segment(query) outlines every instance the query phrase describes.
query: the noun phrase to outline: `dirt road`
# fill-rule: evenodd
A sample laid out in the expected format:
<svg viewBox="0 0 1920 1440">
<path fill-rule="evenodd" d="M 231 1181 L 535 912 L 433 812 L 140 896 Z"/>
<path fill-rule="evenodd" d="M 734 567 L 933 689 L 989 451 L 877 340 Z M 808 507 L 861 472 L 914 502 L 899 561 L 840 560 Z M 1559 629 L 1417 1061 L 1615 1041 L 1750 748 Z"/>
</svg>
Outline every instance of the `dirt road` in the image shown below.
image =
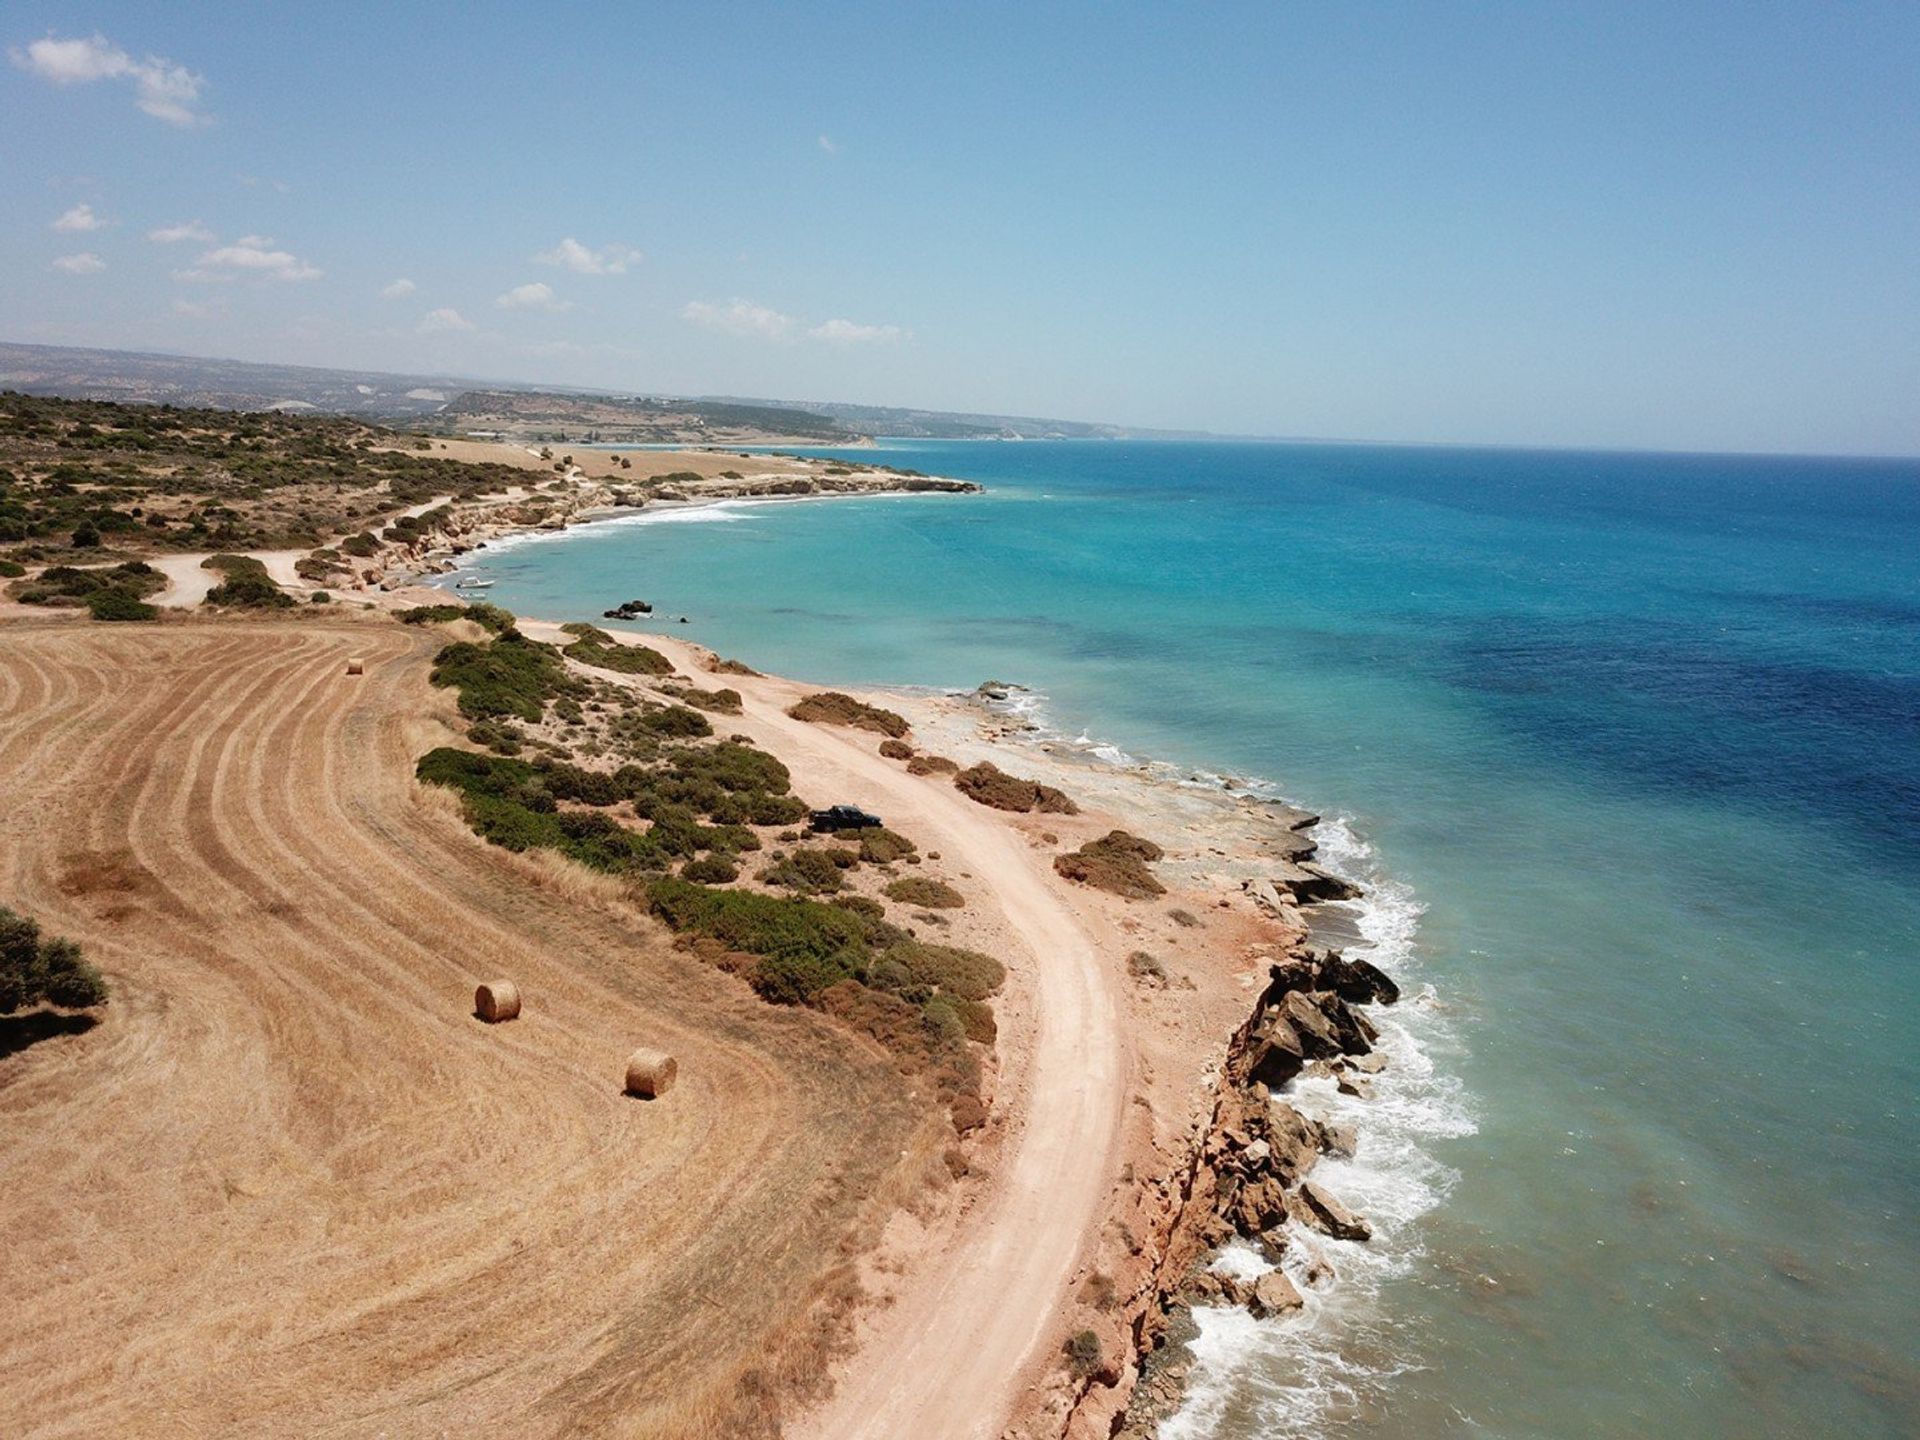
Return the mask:
<svg viewBox="0 0 1920 1440">
<path fill-rule="evenodd" d="M 0 1432 L 9 1435 L 752 1435 L 786 1356 L 807 1355 L 808 1305 L 837 1286 L 906 1150 L 935 1142 L 885 1058 L 806 1013 L 765 1006 L 733 981 L 664 947 L 642 926 L 484 845 L 410 775 L 413 758 L 442 737 L 423 672 L 435 636 L 346 618 L 126 627 L 28 621 L 0 629 L 0 898 L 81 942 L 109 974 L 114 997 L 96 1031 L 0 1047 Z M 967 1274 L 927 1333 L 975 1334 L 978 1378 L 1015 1359 L 1024 1339 L 1002 1325 L 1056 1281 L 1078 1191 L 983 1259 L 1000 1291 L 993 1309 Z M 621 1095 L 624 1056 L 643 1041 L 679 1055 L 681 1085 L 655 1104 Z M 1049 956 L 1067 954 L 1060 1025 L 1094 1029 L 1070 940 L 1037 897 L 1024 897 Z M 514 977 L 528 1005 L 520 1021 L 487 1028 L 468 1013 L 477 979 Z M 858 1391 L 880 1425 L 842 1433 L 961 1435 L 967 1428 L 896 1426 L 909 1410 L 875 1375 Z M 1045 1124 L 1033 1169 L 1079 1182 L 1057 1124 Z M 983 868 L 1004 858 L 990 827 L 960 826 Z M 1101 1057 L 1091 1073 L 1047 1074 L 1072 1097 L 1090 1089 Z M 1091 1098 L 1066 1105 L 1067 1123 L 1101 1123 Z M 367 675 L 345 676 L 347 655 L 365 655 Z"/>
<path fill-rule="evenodd" d="M 790 701 L 814 688 L 767 680 L 739 683 L 747 699 L 743 729 L 806 777 L 809 792 L 867 806 L 941 856 L 947 867 L 971 873 L 1005 914 L 1012 938 L 1027 954 L 1004 953 L 1027 1018 L 1027 1032 L 1003 1037 L 1003 1083 L 996 1101 L 1014 1128 L 987 1191 L 963 1219 L 946 1253 L 919 1258 L 901 1300 L 880 1318 L 875 1336 L 843 1371 L 833 1400 L 796 1429 L 814 1440 L 957 1440 L 999 1434 L 1015 1404 L 1029 1367 L 1054 1361 L 1042 1351 L 1082 1246 L 1114 1184 L 1127 1070 L 1114 970 L 1101 962 L 1087 927 L 1050 871 L 1049 852 L 1034 850 L 1006 816 L 974 804 L 942 781 L 917 778 L 876 755 L 874 735 L 794 721 L 783 712 Z M 682 647 L 665 645 L 693 673 Z"/>
</svg>

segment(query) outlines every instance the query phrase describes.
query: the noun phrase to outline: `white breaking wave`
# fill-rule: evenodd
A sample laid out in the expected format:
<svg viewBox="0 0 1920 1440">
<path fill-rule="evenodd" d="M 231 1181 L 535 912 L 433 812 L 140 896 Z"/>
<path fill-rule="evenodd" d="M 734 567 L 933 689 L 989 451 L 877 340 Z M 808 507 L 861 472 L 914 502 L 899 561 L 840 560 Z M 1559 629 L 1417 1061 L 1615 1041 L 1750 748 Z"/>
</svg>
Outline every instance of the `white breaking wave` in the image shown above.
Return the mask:
<svg viewBox="0 0 1920 1440">
<path fill-rule="evenodd" d="M 608 530 L 670 524 L 715 523 L 733 523 L 758 518 L 749 512 L 771 504 L 791 504 L 792 500 L 768 499 L 738 499 L 696 504 L 674 509 L 642 509 L 630 515 L 614 516 L 555 530 L 520 531 L 489 541 L 485 550 L 473 553 L 475 564 L 515 550 L 598 533 Z"/>
<path fill-rule="evenodd" d="M 1313 1176 L 1372 1225 L 1370 1242 L 1337 1241 L 1287 1221 L 1288 1248 L 1282 1265 L 1306 1301 L 1294 1316 L 1260 1321 L 1239 1307 L 1198 1308 L 1186 1404 L 1160 1428 L 1159 1440 L 1302 1440 L 1323 1434 L 1332 1420 L 1379 1396 L 1393 1377 L 1419 1365 L 1419 1358 L 1395 1344 L 1379 1299 L 1386 1284 L 1414 1268 L 1422 1254 L 1418 1222 L 1444 1202 L 1459 1177 L 1431 1154 L 1432 1143 L 1475 1133 L 1474 1110 L 1459 1079 L 1437 1071 L 1431 1054 L 1458 1051 L 1457 1038 L 1421 974 L 1417 932 L 1425 908 L 1410 886 L 1386 874 L 1350 815 L 1325 817 L 1313 831 L 1319 864 L 1364 888 L 1364 899 L 1342 905 L 1364 941 L 1346 951 L 1370 959 L 1400 984 L 1403 998 L 1392 1007 L 1369 1007 L 1388 1067 L 1373 1078 L 1373 1099 L 1341 1096 L 1332 1080 L 1301 1079 L 1286 1098 L 1309 1117 L 1352 1128 L 1359 1139 L 1352 1159 L 1322 1158 Z M 1068 748 L 1090 762 L 1137 770 L 1182 787 L 1218 789 L 1288 804 L 1280 788 L 1269 781 L 1140 759 L 1084 730 L 1069 735 L 1053 724 L 1044 694 L 1008 686 L 1005 699 L 982 701 L 989 709 L 1035 727 L 1031 739 Z M 1236 1241 L 1218 1256 L 1214 1267 L 1248 1280 L 1274 1267 L 1250 1244 Z M 1320 1259 L 1332 1265 L 1336 1279 L 1318 1289 L 1307 1284 L 1306 1271 Z"/>
<path fill-rule="evenodd" d="M 1372 849 L 1355 831 L 1350 816 L 1324 819 L 1314 833 L 1320 864 L 1366 887 L 1366 899 L 1348 905 L 1365 945 L 1348 947 L 1392 974 L 1404 992 L 1399 1004 L 1368 1010 L 1381 1032 L 1377 1049 L 1389 1060 L 1370 1101 L 1339 1094 L 1332 1080 L 1298 1079 L 1287 1097 L 1304 1115 L 1353 1128 L 1359 1139 L 1353 1159 L 1324 1157 L 1313 1177 L 1373 1225 L 1370 1242 L 1337 1241 L 1287 1221 L 1289 1244 L 1283 1265 L 1307 1301 L 1302 1313 L 1263 1321 L 1238 1308 L 1207 1307 L 1193 1312 L 1199 1330 L 1185 1406 L 1159 1429 L 1160 1440 L 1210 1440 L 1221 1436 L 1310 1437 L 1322 1434 L 1333 1419 L 1378 1398 L 1391 1379 L 1420 1363 L 1394 1344 L 1380 1294 L 1388 1282 L 1409 1272 L 1422 1254 L 1417 1222 L 1443 1202 L 1459 1177 L 1430 1153 L 1430 1143 L 1474 1133 L 1473 1110 L 1458 1078 L 1436 1072 L 1431 1053 L 1458 1047 L 1428 985 L 1420 983 L 1417 934 L 1423 907 L 1409 886 L 1381 873 Z M 1221 1269 L 1270 1268 L 1249 1245 L 1222 1256 Z M 1335 1281 L 1317 1291 L 1304 1282 L 1308 1266 L 1322 1258 L 1334 1267 Z"/>
</svg>

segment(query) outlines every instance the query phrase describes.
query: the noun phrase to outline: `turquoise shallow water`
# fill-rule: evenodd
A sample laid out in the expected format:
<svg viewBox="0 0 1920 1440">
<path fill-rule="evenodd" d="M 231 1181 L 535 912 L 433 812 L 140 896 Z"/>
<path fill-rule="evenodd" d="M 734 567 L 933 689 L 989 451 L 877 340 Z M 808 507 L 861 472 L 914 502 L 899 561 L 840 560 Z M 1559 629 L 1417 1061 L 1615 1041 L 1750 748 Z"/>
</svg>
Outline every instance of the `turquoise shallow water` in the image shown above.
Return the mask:
<svg viewBox="0 0 1920 1440">
<path fill-rule="evenodd" d="M 1195 1400 L 1168 1435 L 1914 1435 L 1920 1426 L 1920 463 L 1323 446 L 931 443 L 856 453 L 989 484 L 989 495 L 745 506 L 612 524 L 486 554 L 493 599 L 525 614 L 586 618 L 629 596 L 690 617 L 687 634 L 756 665 L 823 681 L 971 686 L 990 676 L 1036 687 L 1049 724 L 1147 756 L 1262 780 L 1331 816 L 1328 849 L 1378 887 L 1365 921 L 1400 976 L 1422 991 L 1393 1033 L 1399 1075 L 1368 1117 L 1360 1157 L 1331 1176 L 1383 1223 L 1375 1245 L 1334 1254 L 1344 1282 L 1291 1327 L 1204 1315 Z"/>
</svg>

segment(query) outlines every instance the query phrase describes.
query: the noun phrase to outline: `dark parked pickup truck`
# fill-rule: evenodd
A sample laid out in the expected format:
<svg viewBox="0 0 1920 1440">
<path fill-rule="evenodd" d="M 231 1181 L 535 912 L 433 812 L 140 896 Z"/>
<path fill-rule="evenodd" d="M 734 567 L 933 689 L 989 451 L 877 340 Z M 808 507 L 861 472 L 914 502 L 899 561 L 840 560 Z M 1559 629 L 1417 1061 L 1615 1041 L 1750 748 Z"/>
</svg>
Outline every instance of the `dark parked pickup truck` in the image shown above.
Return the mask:
<svg viewBox="0 0 1920 1440">
<path fill-rule="evenodd" d="M 847 805 L 837 805 L 827 809 L 810 811 L 810 828 L 816 832 L 830 832 L 883 827 L 883 823 L 880 818 L 853 806 Z"/>
</svg>

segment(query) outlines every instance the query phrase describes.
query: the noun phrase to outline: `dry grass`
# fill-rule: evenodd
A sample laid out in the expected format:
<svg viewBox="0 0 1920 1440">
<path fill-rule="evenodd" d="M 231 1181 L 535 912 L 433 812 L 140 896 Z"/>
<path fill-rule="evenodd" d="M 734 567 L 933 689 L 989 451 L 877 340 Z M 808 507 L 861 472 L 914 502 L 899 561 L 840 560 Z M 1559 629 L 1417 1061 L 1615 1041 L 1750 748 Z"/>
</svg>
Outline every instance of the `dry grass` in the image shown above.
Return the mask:
<svg viewBox="0 0 1920 1440">
<path fill-rule="evenodd" d="M 364 1430 L 405 1437 L 443 1434 L 767 1436 L 798 1389 L 814 1385 L 856 1302 L 845 1270 L 892 1205 L 918 1192 L 951 1132 L 905 1091 L 891 1058 L 811 1013 L 765 1006 L 733 978 L 673 949 L 611 881 L 546 854 L 509 855 L 468 832 L 450 795 L 414 784 L 411 765 L 448 706 L 424 681 L 432 634 L 304 614 L 299 620 L 183 623 L 139 631 L 33 622 L 6 627 L 0 658 L 0 890 L 84 944 L 116 981 L 104 1023 L 0 1059 L 0 1223 L 8 1237 L 10 1325 L 0 1329 L 0 1433 L 290 1435 Z M 620 1066 L 640 1035 L 677 1055 L 682 1077 L 662 1104 L 622 1096 Z M 533 1000 L 514 1024 L 491 1030 L 470 1018 L 475 982 L 511 973 Z M 346 683 L 347 655 L 365 655 L 368 674 Z"/>
</svg>

